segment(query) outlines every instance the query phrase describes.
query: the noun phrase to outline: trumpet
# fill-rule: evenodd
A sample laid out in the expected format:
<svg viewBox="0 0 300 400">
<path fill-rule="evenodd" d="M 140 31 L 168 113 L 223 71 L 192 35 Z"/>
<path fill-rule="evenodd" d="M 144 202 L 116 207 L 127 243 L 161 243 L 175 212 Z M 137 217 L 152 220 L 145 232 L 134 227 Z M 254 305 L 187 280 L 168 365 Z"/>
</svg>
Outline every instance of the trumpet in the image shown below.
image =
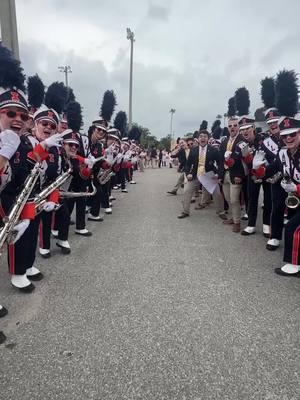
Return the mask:
<svg viewBox="0 0 300 400">
<path fill-rule="evenodd" d="M 4 225 L 0 232 L 0 250 L 5 242 L 11 243 L 14 239 L 15 235 L 14 228 L 18 222 L 22 211 L 39 177 L 40 171 L 40 167 L 41 167 L 40 163 L 36 163 L 30 173 L 27 177 L 25 181 L 23 189 L 17 197 L 13 207 L 7 217 L 3 218 Z"/>
</svg>

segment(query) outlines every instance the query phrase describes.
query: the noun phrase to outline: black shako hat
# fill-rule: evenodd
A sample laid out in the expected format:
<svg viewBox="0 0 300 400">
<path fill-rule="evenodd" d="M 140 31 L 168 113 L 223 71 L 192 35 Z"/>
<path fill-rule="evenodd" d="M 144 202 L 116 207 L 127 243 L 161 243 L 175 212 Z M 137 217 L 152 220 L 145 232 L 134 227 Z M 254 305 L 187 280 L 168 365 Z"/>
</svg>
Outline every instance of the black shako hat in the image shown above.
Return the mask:
<svg viewBox="0 0 300 400">
<path fill-rule="evenodd" d="M 292 133 L 296 132 L 300 130 L 300 120 L 292 117 L 281 117 L 278 123 L 280 131 L 280 136 L 288 135 Z"/>
</svg>

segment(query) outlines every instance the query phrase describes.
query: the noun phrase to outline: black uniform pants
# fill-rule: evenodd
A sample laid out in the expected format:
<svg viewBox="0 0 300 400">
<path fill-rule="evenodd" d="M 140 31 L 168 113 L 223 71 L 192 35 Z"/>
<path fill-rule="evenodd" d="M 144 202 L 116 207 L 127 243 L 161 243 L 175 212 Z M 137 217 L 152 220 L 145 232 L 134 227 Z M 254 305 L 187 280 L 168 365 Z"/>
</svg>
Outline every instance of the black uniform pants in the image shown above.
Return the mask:
<svg viewBox="0 0 300 400">
<path fill-rule="evenodd" d="M 72 213 L 76 202 L 76 229 L 79 230 L 85 229 L 86 223 L 85 219 L 86 213 L 85 214 L 86 202 L 86 197 L 80 197 L 76 198 L 71 198 L 67 199 L 67 202 L 70 213 L 70 216 Z M 78 178 L 73 179 L 70 186 L 70 191 L 77 192 L 86 192 L 88 187 L 89 187 L 89 181 L 84 180 L 78 177 Z"/>
<path fill-rule="evenodd" d="M 40 228 L 39 240 L 39 244 L 40 248 L 46 249 L 50 249 L 51 243 L 51 227 L 53 218 L 53 214 L 52 212 L 48 212 L 42 211 L 40 215 L 41 215 L 40 220 L 40 225 L 39 230 Z"/>
<path fill-rule="evenodd" d="M 284 223 L 284 212 L 286 207 L 285 205 L 285 201 L 287 194 L 281 186 L 279 181 L 271 186 L 272 203 L 271 222 L 271 233 L 270 238 L 273 239 L 281 240 Z"/>
<path fill-rule="evenodd" d="M 246 213 L 248 209 L 248 201 L 249 197 L 248 190 L 248 177 L 247 177 L 242 180 L 241 201 L 241 205 L 244 201 L 245 209 Z"/>
<path fill-rule="evenodd" d="M 126 187 L 126 168 L 123 168 L 121 167 L 118 173 L 118 176 L 119 182 L 117 183 L 121 184 L 121 189 L 125 189 Z"/>
<path fill-rule="evenodd" d="M 67 199 L 63 199 L 62 201 L 61 199 L 61 207 L 56 211 L 55 216 L 55 220 L 56 230 L 58 230 L 58 239 L 61 240 L 68 240 L 69 229 L 70 221 L 70 211 L 68 205 Z"/>
<path fill-rule="evenodd" d="M 248 178 L 248 227 L 255 227 L 257 218 L 258 206 L 259 195 L 261 187 L 263 188 L 263 202 L 264 206 L 263 211 L 263 225 L 270 225 L 271 209 L 272 205 L 271 194 L 271 184 L 263 180 L 262 183 L 255 183 L 250 175 Z"/>
<path fill-rule="evenodd" d="M 125 178 L 129 183 L 132 179 L 131 170 L 131 168 L 125 168 Z"/>
<path fill-rule="evenodd" d="M 300 245 L 300 206 L 293 216 L 285 226 L 285 232 L 284 239 L 285 237 L 284 250 L 284 254 L 283 261 L 292 264 L 296 265 L 300 265 L 300 249 L 299 251 Z"/>
<path fill-rule="evenodd" d="M 37 243 L 38 237 L 38 229 L 40 220 L 40 216 L 38 214 L 33 221 L 32 219 L 28 227 L 19 240 L 15 244 L 7 245 L 7 255 L 9 272 L 10 274 L 23 275 L 25 274 L 27 269 L 32 267 L 35 260 Z M 8 215 L 15 200 L 15 196 L 7 195 L 2 194 L 1 199 L 1 212 L 3 215 Z"/>
<path fill-rule="evenodd" d="M 100 186 L 100 201 L 103 208 L 109 208 L 109 188 L 110 182 L 105 183 L 107 184 L 101 185 Z"/>
<path fill-rule="evenodd" d="M 40 220 L 40 216 L 38 214 L 34 220 L 30 220 L 30 224 L 24 233 L 18 241 L 14 244 L 8 245 L 8 259 L 9 273 L 17 275 L 24 275 L 27 269 L 32 267 L 34 263 L 36 255 L 36 250 L 38 238 L 38 232 Z"/>
<path fill-rule="evenodd" d="M 90 197 L 90 204 L 91 206 L 90 213 L 95 217 L 99 216 L 100 212 L 101 204 L 101 186 L 96 178 L 95 180 L 94 178 L 94 184 L 97 190 L 96 194 L 94 196 Z"/>
</svg>

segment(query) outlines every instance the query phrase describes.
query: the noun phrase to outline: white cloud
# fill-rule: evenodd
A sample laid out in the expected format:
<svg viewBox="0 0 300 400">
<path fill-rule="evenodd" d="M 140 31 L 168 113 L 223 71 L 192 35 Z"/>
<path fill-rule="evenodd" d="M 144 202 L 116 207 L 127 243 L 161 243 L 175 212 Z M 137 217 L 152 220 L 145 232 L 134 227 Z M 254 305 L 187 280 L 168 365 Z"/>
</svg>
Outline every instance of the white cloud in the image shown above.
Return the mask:
<svg viewBox="0 0 300 400">
<path fill-rule="evenodd" d="M 57 65 L 70 64 L 73 70 L 69 81 L 84 108 L 86 121 L 90 120 L 99 109 L 102 94 L 107 89 L 114 89 L 117 95 L 119 108 L 128 110 L 129 42 L 126 38 L 126 26 L 135 31 L 136 39 L 134 50 L 134 87 L 133 110 L 134 120 L 147 127 L 159 137 L 169 132 L 169 109 L 175 107 L 174 126 L 176 136 L 196 129 L 204 118 L 211 123 L 217 114 L 227 112 L 227 100 L 232 96 L 237 87 L 245 85 L 250 91 L 252 113 L 260 105 L 259 82 L 265 75 L 273 75 L 283 67 L 299 70 L 298 39 L 300 32 L 298 21 L 300 3 L 296 0 L 291 0 L 292 6 L 282 9 L 282 1 L 274 0 L 270 3 L 253 0 L 250 4 L 237 0 L 211 1 L 188 0 L 184 2 L 177 0 L 134 0 L 130 1 L 116 0 L 112 3 L 102 0 L 51 0 L 47 1 L 33 0 L 17 0 L 17 9 L 21 54 L 26 72 L 30 74 L 39 72 L 46 84 L 64 77 L 57 70 Z"/>
</svg>

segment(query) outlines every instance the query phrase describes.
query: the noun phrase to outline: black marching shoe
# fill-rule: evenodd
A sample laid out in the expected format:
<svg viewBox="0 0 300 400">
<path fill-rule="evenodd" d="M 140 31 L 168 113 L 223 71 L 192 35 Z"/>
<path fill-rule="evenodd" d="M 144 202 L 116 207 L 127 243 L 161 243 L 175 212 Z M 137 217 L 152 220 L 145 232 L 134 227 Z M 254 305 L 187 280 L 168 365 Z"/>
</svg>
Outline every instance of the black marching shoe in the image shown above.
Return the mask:
<svg viewBox="0 0 300 400">
<path fill-rule="evenodd" d="M 22 275 L 11 275 L 11 282 L 12 286 L 20 291 L 20 292 L 25 293 L 31 293 L 35 288 L 35 287 L 28 278 L 26 274 Z"/>
<path fill-rule="evenodd" d="M 71 253 L 71 249 L 69 244 L 68 241 L 58 240 L 56 244 L 56 246 L 60 247 L 61 249 L 62 254 L 63 254 L 67 255 Z"/>
<path fill-rule="evenodd" d="M 168 190 L 167 194 L 176 195 L 177 195 L 177 191 L 173 190 L 169 191 Z"/>
<path fill-rule="evenodd" d="M 182 219 L 190 216 L 189 215 L 189 214 L 183 212 L 179 215 L 178 216 L 177 218 Z"/>
<path fill-rule="evenodd" d="M 83 236 L 88 237 L 92 236 L 92 232 L 91 232 L 86 229 L 80 229 L 82 230 L 75 229 L 75 234 L 77 234 Z"/>
<path fill-rule="evenodd" d="M 31 276 L 29 275 L 27 275 L 27 278 L 32 281 L 41 281 L 44 277 L 44 276 L 40 271 L 39 273 Z"/>
<path fill-rule="evenodd" d="M 25 287 L 19 288 L 17 288 L 20 292 L 25 293 L 32 293 L 30 292 L 34 291 L 35 287 L 31 282 L 31 284 Z"/>
<path fill-rule="evenodd" d="M 300 271 L 299 271 L 295 273 L 287 273 L 281 270 L 283 269 L 280 268 L 275 268 L 274 271 L 276 274 L 283 276 L 294 277 L 300 277 Z"/>
<path fill-rule="evenodd" d="M 6 337 L 4 333 L 1 331 L 0 332 L 0 344 L 4 343 L 6 341 Z"/>
<path fill-rule="evenodd" d="M 8 313 L 8 311 L 3 305 L 0 309 L 0 318 L 1 318 L 7 315 Z"/>
<path fill-rule="evenodd" d="M 280 244 L 280 241 L 277 239 L 269 239 L 266 246 L 266 249 L 270 251 L 274 251 L 277 250 Z"/>
</svg>

